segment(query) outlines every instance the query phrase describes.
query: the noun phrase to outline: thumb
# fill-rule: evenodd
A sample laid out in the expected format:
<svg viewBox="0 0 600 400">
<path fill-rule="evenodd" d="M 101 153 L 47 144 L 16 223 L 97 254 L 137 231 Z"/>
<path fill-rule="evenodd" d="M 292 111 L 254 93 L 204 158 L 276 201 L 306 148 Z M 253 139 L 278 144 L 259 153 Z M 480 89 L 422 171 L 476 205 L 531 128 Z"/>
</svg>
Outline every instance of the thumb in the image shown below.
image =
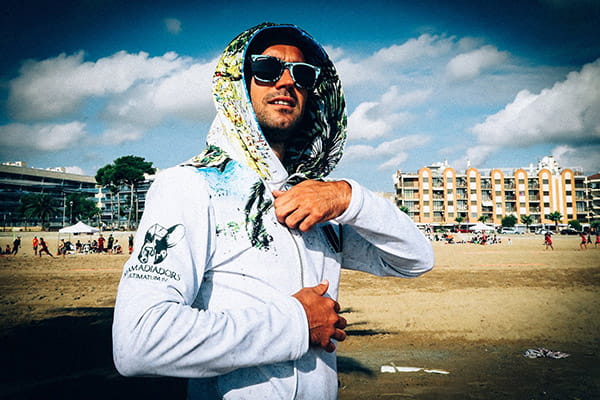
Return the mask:
<svg viewBox="0 0 600 400">
<path fill-rule="evenodd" d="M 319 296 L 323 296 L 327 291 L 329 286 L 329 282 L 327 280 L 323 280 L 319 285 L 315 286 L 315 290 L 316 292 Z"/>
</svg>

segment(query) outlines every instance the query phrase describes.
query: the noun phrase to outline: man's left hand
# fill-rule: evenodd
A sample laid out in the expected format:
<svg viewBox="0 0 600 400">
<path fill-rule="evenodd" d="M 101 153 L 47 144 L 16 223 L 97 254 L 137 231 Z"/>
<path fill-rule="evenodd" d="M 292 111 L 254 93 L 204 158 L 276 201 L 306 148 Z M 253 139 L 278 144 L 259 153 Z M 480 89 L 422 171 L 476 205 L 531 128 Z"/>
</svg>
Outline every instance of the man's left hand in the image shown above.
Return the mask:
<svg viewBox="0 0 600 400">
<path fill-rule="evenodd" d="M 349 206 L 352 194 L 351 186 L 345 181 L 334 181 L 324 182 L 311 180 L 307 180 L 300 183 L 287 191 L 274 191 L 273 194 L 276 199 L 274 203 L 275 213 L 279 222 L 293 229 L 298 229 L 304 232 L 309 230 L 315 225 L 335 218 L 342 214 Z"/>
</svg>

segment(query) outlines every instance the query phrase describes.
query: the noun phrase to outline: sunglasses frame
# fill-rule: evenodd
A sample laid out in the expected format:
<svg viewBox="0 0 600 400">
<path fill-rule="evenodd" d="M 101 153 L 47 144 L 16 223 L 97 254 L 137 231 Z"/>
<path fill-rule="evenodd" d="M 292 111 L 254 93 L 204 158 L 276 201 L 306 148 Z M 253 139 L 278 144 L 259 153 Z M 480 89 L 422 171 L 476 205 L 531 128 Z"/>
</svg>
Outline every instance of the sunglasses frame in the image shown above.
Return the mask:
<svg viewBox="0 0 600 400">
<path fill-rule="evenodd" d="M 289 71 L 295 85 L 299 88 L 307 90 L 312 90 L 316 87 L 320 74 L 321 69 L 319 67 L 303 62 L 287 62 L 275 57 L 267 55 L 260 55 L 256 54 L 250 56 L 252 63 L 252 65 L 256 62 L 262 59 L 272 59 L 278 62 L 281 67 L 279 72 L 277 76 L 271 80 L 261 79 L 255 75 L 254 71 L 252 71 L 252 75 L 258 82 L 265 83 L 274 83 L 278 81 L 281 77 L 286 69 Z M 309 87 L 305 87 L 298 83 L 298 82 L 295 78 L 293 70 L 295 66 L 306 66 L 310 68 L 314 71 L 315 75 L 314 83 Z"/>
</svg>

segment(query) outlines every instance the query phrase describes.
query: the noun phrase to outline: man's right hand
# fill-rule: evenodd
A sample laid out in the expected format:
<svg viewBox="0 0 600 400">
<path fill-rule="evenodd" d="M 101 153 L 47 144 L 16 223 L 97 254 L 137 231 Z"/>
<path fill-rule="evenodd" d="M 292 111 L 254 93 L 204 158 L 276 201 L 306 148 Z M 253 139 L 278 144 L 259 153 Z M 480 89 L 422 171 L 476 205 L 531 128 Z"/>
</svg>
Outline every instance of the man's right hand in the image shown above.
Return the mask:
<svg viewBox="0 0 600 400">
<path fill-rule="evenodd" d="M 346 320 L 342 317 L 338 315 L 340 308 L 339 304 L 333 299 L 324 296 L 327 291 L 329 284 L 326 280 L 316 286 L 304 288 L 293 295 L 304 307 L 308 320 L 311 345 L 319 346 L 328 352 L 333 352 L 335 349 L 335 345 L 331 340 L 343 341 L 346 337 L 345 329 L 347 324 Z"/>
</svg>

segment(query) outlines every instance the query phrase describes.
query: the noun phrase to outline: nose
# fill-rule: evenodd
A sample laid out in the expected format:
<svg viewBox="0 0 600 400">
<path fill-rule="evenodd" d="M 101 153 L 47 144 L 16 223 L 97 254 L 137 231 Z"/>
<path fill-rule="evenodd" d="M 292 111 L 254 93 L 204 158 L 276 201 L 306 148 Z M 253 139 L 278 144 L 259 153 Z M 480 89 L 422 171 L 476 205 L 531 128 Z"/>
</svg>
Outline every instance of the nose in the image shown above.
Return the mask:
<svg viewBox="0 0 600 400">
<path fill-rule="evenodd" d="M 284 87 L 293 87 L 294 85 L 294 81 L 288 68 L 285 68 L 282 75 L 278 81 L 276 82 L 276 86 L 277 88 Z"/>
</svg>

